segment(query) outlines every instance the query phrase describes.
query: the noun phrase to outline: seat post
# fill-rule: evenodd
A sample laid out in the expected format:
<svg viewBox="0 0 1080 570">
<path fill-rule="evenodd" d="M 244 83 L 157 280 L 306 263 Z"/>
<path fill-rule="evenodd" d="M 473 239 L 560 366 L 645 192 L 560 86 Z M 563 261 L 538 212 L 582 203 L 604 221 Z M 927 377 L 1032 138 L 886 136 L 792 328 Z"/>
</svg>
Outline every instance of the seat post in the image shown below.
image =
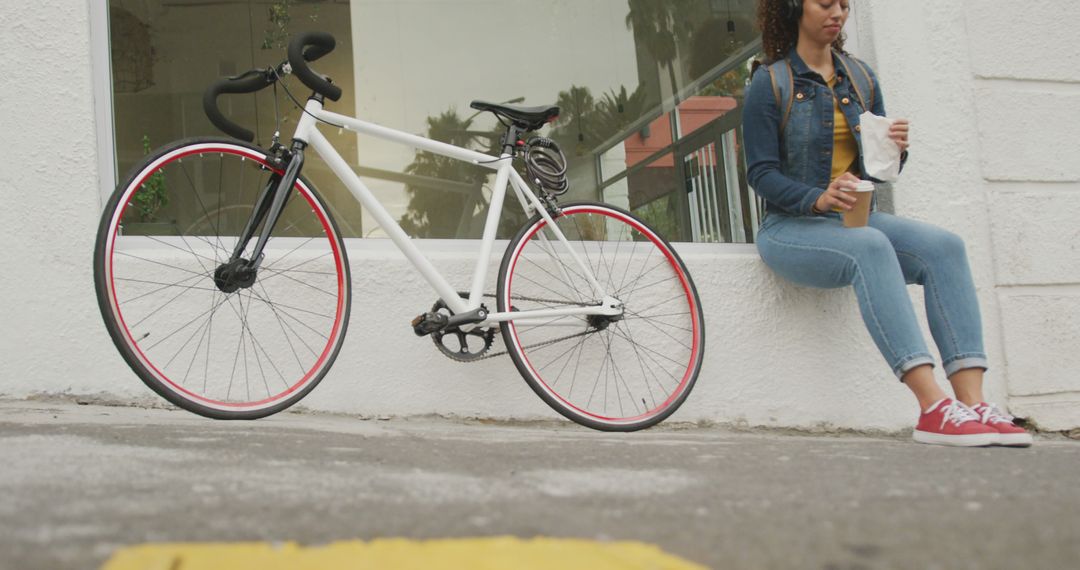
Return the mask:
<svg viewBox="0 0 1080 570">
<path fill-rule="evenodd" d="M 507 128 L 502 141 L 502 150 L 504 154 L 514 155 L 516 151 L 518 138 L 521 132 L 521 130 L 516 123 L 511 123 Z"/>
</svg>

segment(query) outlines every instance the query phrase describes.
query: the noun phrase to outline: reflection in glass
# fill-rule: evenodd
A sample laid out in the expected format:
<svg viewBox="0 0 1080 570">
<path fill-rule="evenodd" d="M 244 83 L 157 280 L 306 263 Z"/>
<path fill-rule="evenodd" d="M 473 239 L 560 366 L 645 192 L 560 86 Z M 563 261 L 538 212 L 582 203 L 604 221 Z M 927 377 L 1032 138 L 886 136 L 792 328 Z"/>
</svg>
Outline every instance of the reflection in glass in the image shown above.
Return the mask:
<svg viewBox="0 0 1080 570">
<path fill-rule="evenodd" d="M 752 3 L 682 0 L 663 2 L 630 0 L 625 23 L 634 36 L 639 83 L 630 94 L 622 85 L 595 100 L 588 89 L 575 86 L 559 95 L 565 109 L 552 137 L 576 146 L 578 157 L 593 160 L 598 199 L 639 212 L 671 240 L 739 242 L 752 240 L 756 212 L 743 212 L 743 204 L 756 211 L 738 165 L 744 161 L 736 134 L 740 125 L 737 112 L 719 128 L 721 120 L 739 108 L 749 76 L 749 65 L 758 50 L 752 26 Z M 724 148 L 723 165 L 719 164 L 718 148 Z"/>
<path fill-rule="evenodd" d="M 301 3 L 290 0 L 232 0 L 216 2 L 192 2 L 172 0 L 109 0 L 117 170 L 122 176 L 154 149 L 173 141 L 194 136 L 225 136 L 210 124 L 202 109 L 203 91 L 216 79 L 283 62 L 288 36 L 301 31 L 326 30 L 339 41 L 333 54 L 319 61 L 318 69 L 340 83 L 351 84 L 353 73 L 349 4 L 332 0 L 314 0 Z M 221 96 L 218 101 L 224 113 L 235 122 L 255 132 L 257 145 L 267 147 L 276 129 L 288 138 L 300 113 L 282 90 L 267 89 L 256 94 Z M 310 152 L 303 172 L 327 199 L 344 236 L 359 236 L 362 232 L 360 208 L 317 156 Z M 171 221 L 184 228 L 195 223 L 197 211 L 181 205 L 167 206 Z M 325 134 L 345 156 L 355 155 L 355 137 L 326 129 Z M 305 99 L 310 92 L 293 78 L 287 84 L 296 98 Z M 347 89 L 338 105 L 351 109 L 355 104 L 352 91 Z"/>
<path fill-rule="evenodd" d="M 488 113 L 475 114 L 468 105 L 474 99 L 526 105 L 558 104 L 562 110 L 559 120 L 540 134 L 556 139 L 568 157 L 571 189 L 561 200 L 598 199 L 641 213 L 671 240 L 748 242 L 757 216 L 745 184 L 738 116 L 758 40 L 753 25 L 754 0 L 494 0 L 390 3 L 383 0 L 230 0 L 212 3 L 168 0 L 110 0 L 117 152 L 120 173 L 143 158 L 145 139 L 151 148 L 187 136 L 218 134 L 202 113 L 201 92 L 216 78 L 280 62 L 289 37 L 298 31 L 325 30 L 337 37 L 338 49 L 315 66 L 344 88 L 344 97 L 327 108 L 368 121 L 495 155 L 502 126 Z M 478 238 L 481 234 L 495 172 L 391 143 L 323 127 L 323 131 L 407 232 L 419 238 Z M 296 125 L 297 111 L 282 91 L 220 98 L 228 117 L 254 130 L 264 147 L 278 128 L 286 139 Z M 346 237 L 381 237 L 382 231 L 312 152 L 304 171 L 325 196 Z M 498 236 L 509 238 L 524 220 L 518 202 L 508 198 Z M 502 42 L 506 30 L 520 30 L 528 22 L 527 41 Z M 293 78 L 287 84 L 299 99 L 308 92 Z"/>
</svg>

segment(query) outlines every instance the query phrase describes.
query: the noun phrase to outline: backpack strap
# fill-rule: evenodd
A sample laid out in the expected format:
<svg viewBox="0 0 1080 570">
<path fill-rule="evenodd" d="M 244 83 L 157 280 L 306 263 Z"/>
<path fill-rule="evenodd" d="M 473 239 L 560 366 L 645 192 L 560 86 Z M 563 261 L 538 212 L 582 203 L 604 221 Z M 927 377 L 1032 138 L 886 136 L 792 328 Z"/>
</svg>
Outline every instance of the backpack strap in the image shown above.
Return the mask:
<svg viewBox="0 0 1080 570">
<path fill-rule="evenodd" d="M 869 93 L 870 103 L 869 109 L 873 109 L 875 102 L 875 93 L 876 91 L 874 87 L 872 78 L 870 75 L 868 70 L 862 62 L 855 58 L 851 58 L 854 63 L 855 63 L 862 73 Z"/>
<path fill-rule="evenodd" d="M 854 57 L 850 57 L 838 51 L 834 50 L 846 73 L 851 80 L 858 98 L 864 109 L 868 111 L 873 109 L 875 101 L 874 97 L 875 93 L 873 82 L 868 70 L 863 63 Z M 860 74 L 853 74 L 851 69 L 853 65 L 859 69 Z M 868 100 L 864 94 L 869 94 Z"/>
<path fill-rule="evenodd" d="M 782 66 L 779 61 L 764 66 L 766 71 L 769 75 L 774 96 L 778 109 L 781 113 L 781 121 L 779 134 L 782 139 L 792 109 L 794 88 L 793 71 L 789 60 L 784 57 Z M 766 200 L 759 194 L 757 198 L 758 216 L 764 216 L 766 209 Z"/>
<path fill-rule="evenodd" d="M 781 109 L 782 117 L 780 128 L 780 134 L 784 132 L 792 108 L 794 87 L 793 74 L 790 61 L 785 58 L 782 66 L 777 62 L 766 66 L 766 71 L 769 73 L 775 100 L 780 111 Z"/>
</svg>

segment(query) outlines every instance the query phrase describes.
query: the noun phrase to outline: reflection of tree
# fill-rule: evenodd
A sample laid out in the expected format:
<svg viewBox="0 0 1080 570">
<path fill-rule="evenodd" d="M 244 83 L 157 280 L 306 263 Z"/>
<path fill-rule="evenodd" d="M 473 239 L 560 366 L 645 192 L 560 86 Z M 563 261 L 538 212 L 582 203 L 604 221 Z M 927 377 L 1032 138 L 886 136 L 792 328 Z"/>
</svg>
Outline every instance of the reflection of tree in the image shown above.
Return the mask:
<svg viewBox="0 0 1080 570">
<path fill-rule="evenodd" d="M 674 68 L 681 65 L 689 81 L 699 78 L 756 37 L 753 16 L 752 0 L 727 0 L 726 5 L 700 0 L 628 0 L 629 11 L 625 19 L 627 27 L 632 29 L 636 44 L 643 47 L 655 59 L 656 63 L 667 67 L 672 93 L 677 93 L 679 88 Z M 716 88 L 733 87 L 727 91 L 701 94 L 713 94 L 732 95 L 743 90 L 736 77 L 731 77 Z"/>
<path fill-rule="evenodd" d="M 585 154 L 591 149 L 623 130 L 646 113 L 649 109 L 645 89 L 640 85 L 633 93 L 628 94 L 626 87 L 621 85 L 618 92 L 611 90 L 597 101 L 587 87 L 572 86 L 568 91 L 560 92 L 557 103 L 560 107 L 560 116 L 553 126 L 550 137 L 558 142 L 565 150 L 576 149 L 573 154 L 579 156 Z"/>
<path fill-rule="evenodd" d="M 268 19 L 272 27 L 265 31 L 261 49 L 283 49 L 287 46 L 290 34 L 289 27 L 292 19 L 291 10 L 294 0 L 274 0 L 268 10 Z M 308 18 L 313 22 L 318 21 L 319 9 L 318 4 L 313 4 L 313 11 Z M 317 2 L 322 0 L 314 0 Z"/>
<path fill-rule="evenodd" d="M 112 46 L 111 55 L 114 90 L 118 93 L 136 93 L 154 86 L 154 64 L 159 58 L 152 43 L 151 28 L 129 11 L 121 6 L 113 5 L 110 9 L 110 26 L 112 33 Z"/>
<path fill-rule="evenodd" d="M 715 68 L 754 38 L 752 0 L 730 0 L 725 4 L 703 0 L 627 0 L 629 9 L 625 18 L 625 26 L 631 30 L 640 54 L 647 53 L 657 65 L 666 67 L 673 94 L 679 90 L 677 65 L 688 80 L 696 80 Z M 559 144 L 571 160 L 571 170 L 597 147 L 645 117 L 653 118 L 661 114 L 655 80 L 643 82 L 630 91 L 624 86 L 596 95 L 588 87 L 573 85 L 560 92 L 556 103 L 561 109 L 560 116 L 547 135 Z M 484 198 L 479 189 L 489 180 L 490 170 L 419 151 L 414 162 L 405 170 L 408 174 L 456 181 L 475 186 L 476 194 L 468 195 L 414 183 L 406 186 L 410 204 L 399 222 L 406 231 L 416 237 L 463 237 L 464 224 L 484 210 Z M 500 129 L 490 132 L 470 131 L 472 120 L 463 118 L 453 110 L 428 119 L 429 138 L 498 155 Z M 740 97 L 748 77 L 746 66 L 739 65 L 702 88 L 695 95 Z M 499 234 L 504 236 L 515 228 L 521 216 L 517 201 L 508 197 Z M 664 203 L 665 212 L 672 205 Z"/>
<path fill-rule="evenodd" d="M 691 76 L 697 78 L 704 75 L 740 49 L 753 38 L 753 25 L 747 13 L 739 12 L 725 18 L 715 17 L 708 19 L 696 29 L 691 40 L 690 71 Z M 702 95 L 712 95 L 741 97 L 749 77 L 749 71 L 746 65 L 739 65 L 713 81 L 697 94 Z M 729 22 L 737 32 L 733 32 L 729 27 Z"/>
<path fill-rule="evenodd" d="M 399 221 L 405 231 L 415 237 L 451 237 L 455 236 L 468 197 L 459 193 L 407 184 L 405 190 L 410 199 L 406 212 Z M 405 172 L 409 174 L 459 182 L 475 186 L 477 193 L 486 179 L 487 171 L 458 160 L 424 151 L 418 151 L 413 162 L 406 167 Z M 471 119 L 463 119 L 452 108 L 437 117 L 427 117 L 428 137 L 433 139 L 460 147 L 471 148 L 478 142 L 478 136 L 468 130 L 472 123 Z"/>
<path fill-rule="evenodd" d="M 418 184 L 407 184 L 405 190 L 410 199 L 405 214 L 398 220 L 402 228 L 411 236 L 421 238 L 438 238 L 471 237 L 460 234 L 463 220 L 470 222 L 476 213 L 485 211 L 486 200 L 481 191 L 493 171 L 455 159 L 419 150 L 413 162 L 404 169 L 407 174 L 467 184 L 474 187 L 475 191 L 467 194 Z M 428 138 L 465 148 L 471 148 L 495 156 L 500 155 L 501 128 L 490 131 L 472 131 L 472 118 L 464 119 L 453 108 L 435 117 L 428 117 Z M 524 221 L 524 215 L 517 200 L 510 198 L 509 188 L 497 234 L 501 238 L 509 237 Z"/>
<path fill-rule="evenodd" d="M 428 183 L 407 183 L 405 189 L 409 201 L 405 212 L 399 219 L 400 226 L 411 236 L 421 238 L 475 237 L 466 234 L 474 216 L 485 212 L 488 199 L 481 190 L 492 174 L 491 170 L 447 157 L 419 150 L 412 163 L 405 168 L 405 174 L 431 179 L 451 181 L 472 186 L 476 190 L 464 193 Z M 580 155 L 623 130 L 647 111 L 644 91 L 640 88 L 629 94 L 624 86 L 611 91 L 596 99 L 587 87 L 572 86 L 569 90 L 560 93 L 557 103 L 561 109 L 560 116 L 547 136 L 553 139 L 572 156 L 571 150 L 577 147 Z M 453 108 L 435 117 L 427 117 L 427 137 L 463 148 L 471 148 L 495 156 L 501 153 L 500 143 L 503 132 L 500 124 L 490 131 L 472 130 L 472 118 L 462 118 Z M 508 190 L 497 234 L 501 238 L 511 237 L 524 221 L 524 215 L 517 200 L 511 197 Z"/>
<path fill-rule="evenodd" d="M 674 67 L 674 63 L 678 55 L 675 25 L 675 15 L 688 4 L 690 0 L 667 0 L 662 2 L 654 0 L 629 0 L 629 12 L 625 18 L 626 26 L 632 30 L 636 44 L 643 46 L 655 59 L 657 63 L 667 67 L 672 93 L 677 93 L 678 87 Z"/>
<path fill-rule="evenodd" d="M 135 193 L 132 200 L 142 222 L 157 222 L 157 212 L 169 204 L 169 195 L 165 175 L 159 170 L 147 178 L 139 191 Z M 149 135 L 144 135 L 142 140 L 144 156 L 150 155 L 151 151 Z"/>
<path fill-rule="evenodd" d="M 628 94 L 625 86 L 620 86 L 618 94 L 613 90 L 605 94 L 596 106 L 596 119 L 598 123 L 598 141 L 603 141 L 623 130 L 648 112 L 649 108 L 644 89 L 639 85 L 632 94 Z"/>
<path fill-rule="evenodd" d="M 682 65 L 691 79 L 701 78 L 755 37 L 751 11 L 743 8 L 745 1 L 730 0 L 727 11 L 720 11 L 711 3 L 700 0 L 628 0 L 629 10 L 625 18 L 626 26 L 632 30 L 636 44 L 643 47 L 659 65 L 666 66 L 673 92 L 678 90 L 675 68 Z M 557 102 L 561 109 L 560 118 L 555 124 L 551 136 L 567 150 L 575 149 L 574 155 L 581 156 L 644 116 L 656 112 L 659 101 L 649 101 L 647 84 L 642 83 L 630 94 L 624 86 L 609 92 L 597 99 L 587 87 L 574 86 L 560 93 Z M 694 95 L 741 96 L 749 72 L 739 66 L 706 86 Z M 731 11 L 732 2 L 737 9 Z"/>
<path fill-rule="evenodd" d="M 572 132 L 578 142 L 583 142 L 587 139 L 596 140 L 591 131 L 593 125 L 590 120 L 590 116 L 594 111 L 596 103 L 589 88 L 572 85 L 570 89 L 559 93 L 556 104 L 560 109 L 560 114 L 556 124 L 562 130 L 566 132 L 567 138 Z"/>
<path fill-rule="evenodd" d="M 743 95 L 750 78 L 749 65 L 741 64 L 720 76 L 707 86 L 702 89 L 699 94 L 705 96 L 727 96 L 741 99 Z"/>
</svg>

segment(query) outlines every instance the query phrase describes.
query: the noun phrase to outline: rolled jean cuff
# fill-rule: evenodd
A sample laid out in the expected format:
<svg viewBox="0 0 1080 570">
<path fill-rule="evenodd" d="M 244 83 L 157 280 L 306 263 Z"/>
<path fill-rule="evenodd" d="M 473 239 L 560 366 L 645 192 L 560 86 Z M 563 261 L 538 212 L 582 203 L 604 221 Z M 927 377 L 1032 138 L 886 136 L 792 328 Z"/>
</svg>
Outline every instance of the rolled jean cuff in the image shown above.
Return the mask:
<svg viewBox="0 0 1080 570">
<path fill-rule="evenodd" d="M 903 359 L 897 364 L 893 366 L 893 370 L 898 379 L 902 381 L 903 375 L 915 367 L 927 364 L 934 366 L 934 359 L 928 354 L 914 354 Z"/>
<path fill-rule="evenodd" d="M 953 359 L 944 363 L 944 370 L 947 377 L 951 376 L 958 371 L 969 368 L 981 368 L 984 370 L 988 370 L 988 361 L 985 355 L 980 353 L 968 353 L 954 356 Z"/>
</svg>

